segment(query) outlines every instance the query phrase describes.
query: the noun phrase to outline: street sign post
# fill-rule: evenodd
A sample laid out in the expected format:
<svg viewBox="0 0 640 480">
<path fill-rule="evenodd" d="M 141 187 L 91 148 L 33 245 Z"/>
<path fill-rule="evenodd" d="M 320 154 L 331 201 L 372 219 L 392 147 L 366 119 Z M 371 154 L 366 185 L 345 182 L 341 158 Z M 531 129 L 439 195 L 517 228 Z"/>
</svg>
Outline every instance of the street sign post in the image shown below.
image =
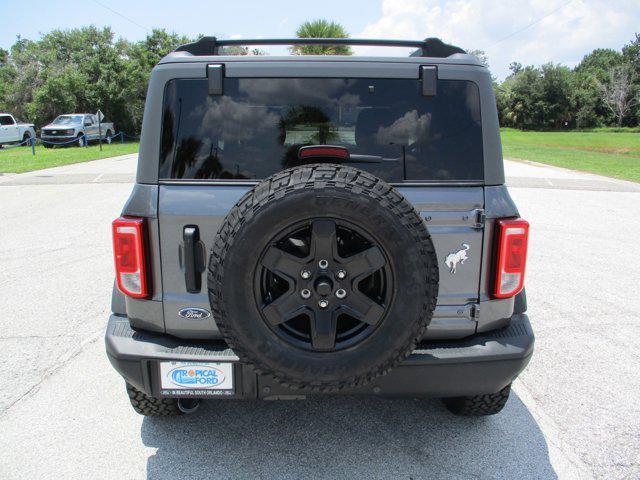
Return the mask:
<svg viewBox="0 0 640 480">
<path fill-rule="evenodd" d="M 98 109 L 97 113 L 96 111 L 96 116 L 98 120 L 98 132 L 99 146 L 101 152 L 102 150 L 102 136 L 101 123 L 104 118 L 104 114 L 102 113 L 100 109 Z"/>
</svg>

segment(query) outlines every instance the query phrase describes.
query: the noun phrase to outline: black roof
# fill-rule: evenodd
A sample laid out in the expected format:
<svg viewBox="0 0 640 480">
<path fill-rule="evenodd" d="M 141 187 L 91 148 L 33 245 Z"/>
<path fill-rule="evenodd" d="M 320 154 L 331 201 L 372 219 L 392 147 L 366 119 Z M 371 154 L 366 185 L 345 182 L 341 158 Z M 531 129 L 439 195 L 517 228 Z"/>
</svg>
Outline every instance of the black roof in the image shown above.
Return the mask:
<svg viewBox="0 0 640 480">
<path fill-rule="evenodd" d="M 456 46 L 450 45 L 437 38 L 428 38 L 422 41 L 410 40 L 355 39 L 349 38 L 304 38 L 282 39 L 232 39 L 222 40 L 215 37 L 206 36 L 201 38 L 196 42 L 180 46 L 174 51 L 184 51 L 196 56 L 213 55 L 219 55 L 219 47 L 238 45 L 351 45 L 399 47 L 412 47 L 418 49 L 410 56 L 444 58 L 457 53 L 467 53 L 462 49 Z"/>
</svg>

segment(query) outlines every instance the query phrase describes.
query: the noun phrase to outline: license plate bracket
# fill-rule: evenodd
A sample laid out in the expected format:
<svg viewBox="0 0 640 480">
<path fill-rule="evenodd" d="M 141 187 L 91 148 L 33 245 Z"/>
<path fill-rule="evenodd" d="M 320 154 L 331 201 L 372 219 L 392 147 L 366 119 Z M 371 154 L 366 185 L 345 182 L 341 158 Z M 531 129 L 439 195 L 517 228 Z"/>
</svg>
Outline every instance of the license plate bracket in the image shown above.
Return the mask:
<svg viewBox="0 0 640 480">
<path fill-rule="evenodd" d="M 161 396 L 173 397 L 198 397 L 228 395 L 234 395 L 234 364 L 230 362 L 166 361 L 161 361 L 158 368 L 159 372 Z"/>
</svg>

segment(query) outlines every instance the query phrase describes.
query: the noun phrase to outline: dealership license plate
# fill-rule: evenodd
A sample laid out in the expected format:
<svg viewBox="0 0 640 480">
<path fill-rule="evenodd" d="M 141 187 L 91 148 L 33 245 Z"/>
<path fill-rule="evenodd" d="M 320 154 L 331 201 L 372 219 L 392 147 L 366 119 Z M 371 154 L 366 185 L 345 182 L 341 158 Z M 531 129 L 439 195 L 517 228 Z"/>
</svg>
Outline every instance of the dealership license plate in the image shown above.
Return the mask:
<svg viewBox="0 0 640 480">
<path fill-rule="evenodd" d="M 179 362 L 168 361 L 160 363 L 160 372 L 161 394 L 167 396 L 187 396 L 232 395 L 234 392 L 233 363 L 217 362 Z"/>
</svg>

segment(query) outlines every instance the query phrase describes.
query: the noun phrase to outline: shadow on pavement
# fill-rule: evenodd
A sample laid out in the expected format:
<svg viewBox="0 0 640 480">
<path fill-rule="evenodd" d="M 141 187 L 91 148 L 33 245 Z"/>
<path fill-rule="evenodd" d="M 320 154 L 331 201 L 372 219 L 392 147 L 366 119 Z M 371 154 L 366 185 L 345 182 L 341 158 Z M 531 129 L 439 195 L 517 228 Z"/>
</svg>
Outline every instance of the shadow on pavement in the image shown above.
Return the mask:
<svg viewBox="0 0 640 480">
<path fill-rule="evenodd" d="M 408 478 L 443 477 L 448 478 L 558 478 L 549 461 L 547 444 L 536 422 L 514 391 L 506 407 L 498 416 L 482 418 L 459 418 L 449 414 L 438 400 L 399 400 L 356 397 L 321 397 L 302 401 L 256 402 L 224 401 L 205 401 L 197 413 L 181 418 L 145 418 L 140 429 L 145 446 L 158 448 L 156 454 L 148 458 L 147 478 Z"/>
</svg>

